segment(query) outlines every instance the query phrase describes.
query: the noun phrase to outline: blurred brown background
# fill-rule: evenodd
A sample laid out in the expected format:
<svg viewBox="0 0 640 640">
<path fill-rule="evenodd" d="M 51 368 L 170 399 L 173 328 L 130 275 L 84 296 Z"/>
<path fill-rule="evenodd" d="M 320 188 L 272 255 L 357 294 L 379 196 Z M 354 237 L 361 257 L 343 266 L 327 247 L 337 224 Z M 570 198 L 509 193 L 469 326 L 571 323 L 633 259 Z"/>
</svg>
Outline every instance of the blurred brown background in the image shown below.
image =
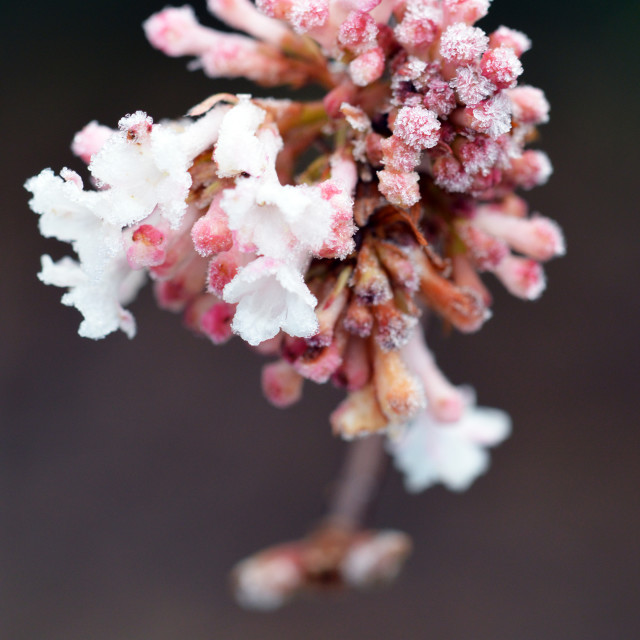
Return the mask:
<svg viewBox="0 0 640 640">
<path fill-rule="evenodd" d="M 568 240 L 568 256 L 548 265 L 549 290 L 538 303 L 523 303 L 496 290 L 495 316 L 478 335 L 443 339 L 438 326 L 430 330 L 443 368 L 456 383 L 473 382 L 481 404 L 508 409 L 515 426 L 513 437 L 494 452 L 491 471 L 462 496 L 437 488 L 415 497 L 406 494 L 395 471 L 388 480 L 378 513 L 377 524 L 410 531 L 416 543 L 414 555 L 395 587 L 368 595 L 352 594 L 302 601 L 272 615 L 245 612 L 236 606 L 227 591 L 227 572 L 236 560 L 268 544 L 301 535 L 319 515 L 344 447 L 330 435 L 326 417 L 340 396 L 334 390 L 307 384 L 304 402 L 285 412 L 270 407 L 259 394 L 259 360 L 238 339 L 218 349 L 182 330 L 179 317 L 157 310 L 148 289 L 132 307 L 140 333 L 133 342 L 118 334 L 96 343 L 77 337 L 78 311 L 60 306 L 61 291 L 38 283 L 39 254 L 64 255 L 66 246 L 40 238 L 21 183 L 44 168 L 81 167 L 68 148 L 74 133 L 92 118 L 113 126 L 122 115 L 142 108 L 157 118 L 176 116 L 211 93 L 238 87 L 185 71 L 185 60 L 168 60 L 147 45 L 139 23 L 164 5 L 156 0 L 48 3 L 35 1 L 4 8 L 2 39 L 2 199 L 0 341 L 0 638 L 11 640 L 321 640 L 376 640 L 426 638 L 450 640 L 630 639 L 640 637 L 639 579 L 639 418 L 638 262 L 637 49 L 638 4 L 634 0 L 586 3 L 496 0 L 485 28 L 504 24 L 527 32 L 535 46 L 524 58 L 526 82 L 544 88 L 552 105 L 552 122 L 542 128 L 541 144 L 556 166 L 551 183 L 528 194 L 533 207 L 561 222 Z"/>
</svg>

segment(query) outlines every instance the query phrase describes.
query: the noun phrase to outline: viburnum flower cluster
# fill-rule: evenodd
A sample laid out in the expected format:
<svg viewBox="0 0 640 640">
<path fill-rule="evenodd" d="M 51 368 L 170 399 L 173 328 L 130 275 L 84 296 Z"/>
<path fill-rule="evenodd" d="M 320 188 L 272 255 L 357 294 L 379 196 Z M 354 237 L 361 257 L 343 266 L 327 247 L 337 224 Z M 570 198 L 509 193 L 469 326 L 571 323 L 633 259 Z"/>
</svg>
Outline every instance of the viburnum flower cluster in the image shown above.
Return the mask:
<svg viewBox="0 0 640 640">
<path fill-rule="evenodd" d="M 318 84 L 327 91 L 323 100 L 308 102 L 216 93 L 178 120 L 157 122 L 141 111 L 122 117 L 116 130 L 91 122 L 74 137 L 72 149 L 88 166 L 92 188 L 86 189 L 79 174 L 66 168 L 57 175 L 48 168 L 26 182 L 43 235 L 71 243 L 77 259 L 42 257 L 41 281 L 68 289 L 61 301 L 83 313 L 79 335 L 96 339 L 120 329 L 132 338 L 137 327 L 127 306 L 150 278 L 160 307 L 182 314 L 187 327 L 220 345 L 235 334 L 273 360 L 263 368 L 262 389 L 274 406 L 287 407 L 300 399 L 304 380 L 335 383 L 347 394 L 329 418 L 334 435 L 356 441 L 327 521 L 305 539 L 262 552 L 238 565 L 234 573 L 238 599 L 248 606 L 272 609 L 303 589 L 324 584 L 368 586 L 394 577 L 411 547 L 406 534 L 362 530 L 363 503 L 350 481 L 377 476 L 383 443 L 413 492 L 441 482 L 452 490 L 465 490 L 488 466 L 488 449 L 509 435 L 509 419 L 503 412 L 476 407 L 472 390 L 454 386 L 439 369 L 425 341 L 422 319 L 438 315 L 445 324 L 466 333 L 478 330 L 490 316 L 491 297 L 479 274 L 491 272 L 512 294 L 529 301 L 540 296 L 546 283 L 541 263 L 564 253 L 563 235 L 554 221 L 530 211 L 518 192 L 547 182 L 552 166 L 544 152 L 526 148 L 550 113 L 542 90 L 517 83 L 523 71 L 521 56 L 532 44 L 524 34 L 502 26 L 489 35 L 474 24 L 487 13 L 490 0 L 257 0 L 208 0 L 210 12 L 243 35 L 214 30 L 199 23 L 191 7 L 167 8 L 145 21 L 144 30 L 151 44 L 170 56 L 192 56 L 191 66 L 212 77 L 245 77 L 262 86 Z"/>
</svg>

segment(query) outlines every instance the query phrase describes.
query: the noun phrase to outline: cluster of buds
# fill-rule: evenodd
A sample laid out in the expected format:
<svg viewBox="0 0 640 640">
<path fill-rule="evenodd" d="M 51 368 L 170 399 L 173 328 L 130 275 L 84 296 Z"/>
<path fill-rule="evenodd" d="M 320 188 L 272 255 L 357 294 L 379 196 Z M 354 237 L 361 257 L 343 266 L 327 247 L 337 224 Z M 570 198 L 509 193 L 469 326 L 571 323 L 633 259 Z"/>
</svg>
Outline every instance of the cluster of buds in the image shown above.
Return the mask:
<svg viewBox="0 0 640 640">
<path fill-rule="evenodd" d="M 219 19 L 245 35 L 218 31 L 199 24 L 191 7 L 167 8 L 148 19 L 143 27 L 151 44 L 170 56 L 194 56 L 191 64 L 212 77 L 245 77 L 263 86 L 317 84 L 327 90 L 323 100 L 307 102 L 225 94 L 214 94 L 179 120 L 156 123 L 143 111 L 122 118 L 116 130 L 92 122 L 76 135 L 71 149 L 87 163 L 94 189 L 85 190 L 79 174 L 64 168 L 58 177 L 48 168 L 26 182 L 43 235 L 71 243 L 79 259 L 42 257 L 41 281 L 68 289 L 61 301 L 82 311 L 80 335 L 98 339 L 119 328 L 133 337 L 136 323 L 126 307 L 149 275 L 160 307 L 182 313 L 186 327 L 220 345 L 236 334 L 273 361 L 263 368 L 263 393 L 278 408 L 300 400 L 304 380 L 335 383 L 347 393 L 330 418 L 333 433 L 347 440 L 383 435 L 409 490 L 419 491 L 439 481 L 455 491 L 465 489 L 489 465 L 486 449 L 508 436 L 509 420 L 503 412 L 475 407 L 472 390 L 454 386 L 440 370 L 425 342 L 422 318 L 430 312 L 461 332 L 476 332 L 490 316 L 491 297 L 478 273 L 491 271 L 512 295 L 531 300 L 539 297 L 546 283 L 541 263 L 565 252 L 562 232 L 553 221 L 533 213 L 516 191 L 545 183 L 552 169 L 544 152 L 525 148 L 550 111 L 541 89 L 517 84 L 529 38 L 504 26 L 489 34 L 473 24 L 486 14 L 490 0 L 257 0 L 208 0 L 209 9 Z M 235 573 L 241 601 L 252 606 L 272 607 L 317 580 L 317 572 L 299 559 L 321 556 L 321 565 L 342 584 L 364 584 L 395 575 L 410 546 L 401 534 L 364 532 L 346 519 L 305 541 L 272 549 L 240 565 Z"/>
</svg>

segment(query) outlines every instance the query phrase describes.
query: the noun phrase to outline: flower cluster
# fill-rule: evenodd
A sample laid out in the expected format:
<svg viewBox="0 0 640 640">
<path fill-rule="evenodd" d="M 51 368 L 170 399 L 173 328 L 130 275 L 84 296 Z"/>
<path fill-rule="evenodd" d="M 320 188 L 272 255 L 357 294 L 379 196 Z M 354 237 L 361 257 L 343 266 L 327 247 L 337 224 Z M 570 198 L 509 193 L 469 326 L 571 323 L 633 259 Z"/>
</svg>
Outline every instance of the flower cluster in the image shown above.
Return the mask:
<svg viewBox="0 0 640 640">
<path fill-rule="evenodd" d="M 187 327 L 220 345 L 235 334 L 274 360 L 262 370 L 263 393 L 275 406 L 286 407 L 300 399 L 304 379 L 344 387 L 347 396 L 329 418 L 334 433 L 347 440 L 382 433 L 410 491 L 441 482 L 455 491 L 465 489 L 488 465 L 486 449 L 508 435 L 509 418 L 500 411 L 475 408 L 472 391 L 452 385 L 439 369 L 424 340 L 421 318 L 433 313 L 461 332 L 476 332 L 490 316 L 491 297 L 478 274 L 489 271 L 516 297 L 536 299 L 546 286 L 541 263 L 564 253 L 563 235 L 554 221 L 530 212 L 517 191 L 545 183 L 552 169 L 545 153 L 525 147 L 536 138 L 536 127 L 548 120 L 549 106 L 541 90 L 517 83 L 523 69 L 520 59 L 531 43 L 523 33 L 502 27 L 488 34 L 474 24 L 487 13 L 490 0 L 257 0 L 208 0 L 210 12 L 244 35 L 215 30 L 199 24 L 191 7 L 167 8 L 147 20 L 143 27 L 151 44 L 170 56 L 193 56 L 192 66 L 212 77 L 245 77 L 263 86 L 317 84 L 327 89 L 323 101 L 305 102 L 216 93 L 180 120 L 158 123 L 141 111 L 121 119 L 116 130 L 92 122 L 76 135 L 71 149 L 87 163 L 94 189 L 85 190 L 79 174 L 64 168 L 58 177 L 48 168 L 26 182 L 43 235 L 71 243 L 78 259 L 42 257 L 41 281 L 68 289 L 61 301 L 83 313 L 80 335 L 98 339 L 119 328 L 133 337 L 136 323 L 126 307 L 149 275 L 160 307 L 182 313 Z M 275 606 L 285 598 L 279 581 L 256 560 L 238 571 L 240 599 L 256 606 Z M 310 568 L 285 563 L 289 549 L 266 560 L 280 567 L 287 593 L 296 591 Z M 358 548 L 387 549 L 372 533 L 343 544 L 338 564 L 346 568 Z M 394 573 L 410 547 L 404 538 L 386 570 L 372 571 L 376 581 Z"/>
</svg>

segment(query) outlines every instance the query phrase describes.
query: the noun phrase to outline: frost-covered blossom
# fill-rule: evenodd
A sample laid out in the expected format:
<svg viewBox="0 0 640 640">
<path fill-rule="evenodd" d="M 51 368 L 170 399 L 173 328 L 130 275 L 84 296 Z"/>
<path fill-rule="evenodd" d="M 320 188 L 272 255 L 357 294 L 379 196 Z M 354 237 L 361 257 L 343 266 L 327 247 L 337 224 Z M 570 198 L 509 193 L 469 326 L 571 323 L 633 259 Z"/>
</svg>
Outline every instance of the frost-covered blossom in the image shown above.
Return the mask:
<svg viewBox="0 0 640 640">
<path fill-rule="evenodd" d="M 274 547 L 239 564 L 233 574 L 237 598 L 246 607 L 275 609 L 298 593 L 329 585 L 365 588 L 395 577 L 411 548 L 409 538 L 398 532 L 365 530 L 362 520 L 367 494 L 372 492 L 386 443 L 412 492 L 440 482 L 455 490 L 465 489 L 488 465 L 488 449 L 509 435 L 509 418 L 500 411 L 475 407 L 470 389 L 452 384 L 423 338 L 426 319 L 441 318 L 447 327 L 467 333 L 478 331 L 491 317 L 492 297 L 482 279 L 494 277 L 508 292 L 526 301 L 539 298 L 547 284 L 543 263 L 566 252 L 562 230 L 552 219 L 530 211 L 519 193 L 545 183 L 553 170 L 548 156 L 528 143 L 537 140 L 536 127 L 549 120 L 549 105 L 542 90 L 518 83 L 525 70 L 521 58 L 532 44 L 525 34 L 502 26 L 490 34 L 475 23 L 487 13 L 491 0 L 206 0 L 212 14 L 238 33 L 214 29 L 199 22 L 192 7 L 166 7 L 143 23 L 150 44 L 170 56 L 190 56 L 189 66 L 213 78 L 240 77 L 264 86 L 316 84 L 325 94 L 312 101 L 214 93 L 177 120 L 157 122 L 140 110 L 121 118 L 116 129 L 91 122 L 75 135 L 71 150 L 89 167 L 88 189 L 77 172 L 46 169 L 26 182 L 42 235 L 69 243 L 76 258 L 42 258 L 41 281 L 67 289 L 61 300 L 83 314 L 80 335 L 99 339 L 118 329 L 132 337 L 136 324 L 127 306 L 149 278 L 159 307 L 182 314 L 185 327 L 216 345 L 238 336 L 271 361 L 262 369 L 262 391 L 271 404 L 284 408 L 300 401 L 305 380 L 332 383 L 346 394 L 329 418 L 333 434 L 351 442 L 352 455 L 326 521 L 305 539 Z"/>
<path fill-rule="evenodd" d="M 255 345 L 274 337 L 281 329 L 292 336 L 308 338 L 317 333 L 318 325 L 314 311 L 317 301 L 304 283 L 302 273 L 290 264 L 263 257 L 254 260 L 240 270 L 236 276 L 224 289 L 224 301 L 238 304 L 231 328 L 250 344 Z"/>
<path fill-rule="evenodd" d="M 468 406 L 459 421 L 452 423 L 441 423 L 427 412 L 423 412 L 413 421 L 406 425 L 406 430 L 395 440 L 391 440 L 389 446 L 396 466 L 404 475 L 405 485 L 409 491 L 418 492 L 440 482 L 450 489 L 456 491 L 466 490 L 478 476 L 487 471 L 489 464 L 489 455 L 486 449 L 500 443 L 510 434 L 510 421 L 507 414 L 496 409 Z"/>
</svg>

